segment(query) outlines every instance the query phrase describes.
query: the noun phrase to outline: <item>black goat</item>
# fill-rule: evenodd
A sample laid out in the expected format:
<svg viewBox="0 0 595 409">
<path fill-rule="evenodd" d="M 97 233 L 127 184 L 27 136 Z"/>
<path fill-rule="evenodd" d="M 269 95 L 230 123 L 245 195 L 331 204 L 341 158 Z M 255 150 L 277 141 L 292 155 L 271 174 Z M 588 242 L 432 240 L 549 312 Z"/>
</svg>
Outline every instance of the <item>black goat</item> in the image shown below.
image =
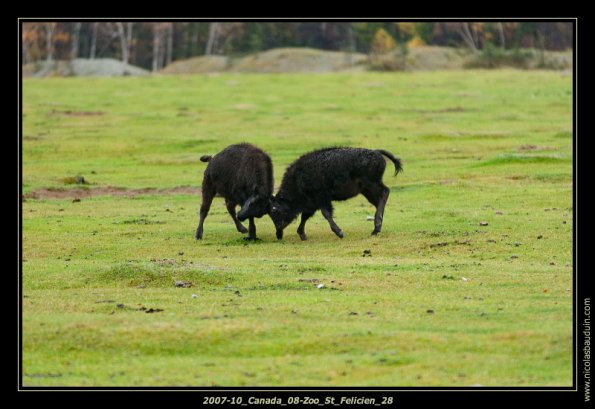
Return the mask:
<svg viewBox="0 0 595 409">
<path fill-rule="evenodd" d="M 277 195 L 272 200 L 269 214 L 275 224 L 277 239 L 283 238 L 283 230 L 301 213 L 301 220 L 297 232 L 302 240 L 306 240 L 305 227 L 306 222 L 319 208 L 329 224 L 331 229 L 338 237 L 343 238 L 344 234 L 333 219 L 333 207 L 331 202 L 335 200 L 346 200 L 361 193 L 376 207 L 373 236 L 381 231 L 384 210 L 389 194 L 389 188 L 382 183 L 382 178 L 386 165 L 383 155 L 394 163 L 396 174 L 403 170 L 400 160 L 385 150 L 373 150 L 358 148 L 344 148 L 338 147 L 319 150 L 305 154 L 294 162 L 287 168 Z"/>
<path fill-rule="evenodd" d="M 195 236 L 197 240 L 202 239 L 204 221 L 209 211 L 212 201 L 216 194 L 225 198 L 226 207 L 234 222 L 238 231 L 242 233 L 249 233 L 249 239 L 253 241 L 256 237 L 256 229 L 253 218 L 259 218 L 269 212 L 273 189 L 273 171 L 271 159 L 264 151 L 250 144 L 243 143 L 229 146 L 214 156 L 202 156 L 200 160 L 209 163 L 205 171 L 202 186 L 202 203 L 200 209 L 200 219 Z M 245 228 L 240 222 L 249 219 L 249 229 Z M 238 203 L 242 208 L 236 217 L 235 209 Z"/>
</svg>

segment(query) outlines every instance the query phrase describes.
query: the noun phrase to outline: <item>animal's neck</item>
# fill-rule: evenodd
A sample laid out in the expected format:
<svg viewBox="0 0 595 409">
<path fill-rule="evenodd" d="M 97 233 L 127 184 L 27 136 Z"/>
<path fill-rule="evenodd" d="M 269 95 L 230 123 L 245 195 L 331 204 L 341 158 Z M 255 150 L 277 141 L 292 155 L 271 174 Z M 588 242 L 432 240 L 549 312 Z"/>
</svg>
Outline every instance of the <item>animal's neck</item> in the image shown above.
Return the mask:
<svg viewBox="0 0 595 409">
<path fill-rule="evenodd" d="M 276 196 L 279 201 L 282 202 L 291 206 L 293 199 L 292 195 L 291 195 L 289 190 L 285 189 L 284 190 L 284 186 L 281 186 Z"/>
</svg>

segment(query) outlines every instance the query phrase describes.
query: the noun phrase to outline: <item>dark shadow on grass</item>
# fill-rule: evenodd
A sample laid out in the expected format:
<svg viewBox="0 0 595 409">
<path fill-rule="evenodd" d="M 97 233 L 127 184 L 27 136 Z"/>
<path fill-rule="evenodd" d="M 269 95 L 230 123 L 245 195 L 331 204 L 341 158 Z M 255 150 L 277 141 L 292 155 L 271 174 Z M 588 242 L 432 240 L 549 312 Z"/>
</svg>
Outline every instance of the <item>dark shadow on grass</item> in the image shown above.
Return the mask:
<svg viewBox="0 0 595 409">
<path fill-rule="evenodd" d="M 208 244 L 213 245 L 219 245 L 227 247 L 245 246 L 252 245 L 257 245 L 267 243 L 271 243 L 268 241 L 264 241 L 258 237 L 254 239 L 250 239 L 246 236 L 242 235 L 235 238 L 222 241 L 217 241 Z"/>
</svg>

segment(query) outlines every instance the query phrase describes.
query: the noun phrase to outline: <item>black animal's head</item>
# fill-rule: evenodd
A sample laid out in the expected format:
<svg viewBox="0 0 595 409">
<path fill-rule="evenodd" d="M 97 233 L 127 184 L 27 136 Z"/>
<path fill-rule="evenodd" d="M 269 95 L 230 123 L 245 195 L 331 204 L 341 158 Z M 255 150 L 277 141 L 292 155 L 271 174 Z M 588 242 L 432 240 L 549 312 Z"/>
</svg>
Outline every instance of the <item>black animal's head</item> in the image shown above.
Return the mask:
<svg viewBox="0 0 595 409">
<path fill-rule="evenodd" d="M 283 230 L 292 222 L 294 218 L 291 214 L 291 210 L 288 204 L 281 199 L 277 197 L 272 197 L 270 203 L 270 207 L 269 214 L 275 226 L 276 230 L 276 235 L 278 239 L 282 239 L 283 235 Z"/>
<path fill-rule="evenodd" d="M 264 196 L 252 196 L 244 203 L 239 212 L 237 216 L 240 221 L 243 221 L 249 218 L 259 218 L 268 213 L 270 209 L 271 203 L 271 198 Z"/>
</svg>

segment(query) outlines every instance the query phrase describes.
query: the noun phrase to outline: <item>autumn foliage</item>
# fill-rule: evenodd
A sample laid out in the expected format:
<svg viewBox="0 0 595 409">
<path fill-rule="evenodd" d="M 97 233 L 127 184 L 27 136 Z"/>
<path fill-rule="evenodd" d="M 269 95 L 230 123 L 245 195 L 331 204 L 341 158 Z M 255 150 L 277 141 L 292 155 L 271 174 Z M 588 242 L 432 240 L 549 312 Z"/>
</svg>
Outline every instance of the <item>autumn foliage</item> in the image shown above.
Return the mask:
<svg viewBox="0 0 595 409">
<path fill-rule="evenodd" d="M 213 22 L 209 21 L 171 22 L 129 22 L 83 21 L 39 22 L 30 20 L 21 22 L 21 62 L 25 63 L 43 60 L 67 60 L 75 58 L 113 58 L 146 68 L 157 70 L 176 60 L 185 59 L 203 54 L 239 56 L 280 47 L 308 47 L 326 50 L 348 51 L 370 54 L 383 54 L 389 52 L 401 52 L 407 48 L 423 45 L 432 45 L 468 48 L 478 53 L 490 45 L 506 50 L 529 48 L 545 50 L 564 50 L 572 47 L 574 29 L 572 22 L 461 22 L 451 21 L 429 22 L 347 22 L 343 21 L 271 22 Z"/>
</svg>

